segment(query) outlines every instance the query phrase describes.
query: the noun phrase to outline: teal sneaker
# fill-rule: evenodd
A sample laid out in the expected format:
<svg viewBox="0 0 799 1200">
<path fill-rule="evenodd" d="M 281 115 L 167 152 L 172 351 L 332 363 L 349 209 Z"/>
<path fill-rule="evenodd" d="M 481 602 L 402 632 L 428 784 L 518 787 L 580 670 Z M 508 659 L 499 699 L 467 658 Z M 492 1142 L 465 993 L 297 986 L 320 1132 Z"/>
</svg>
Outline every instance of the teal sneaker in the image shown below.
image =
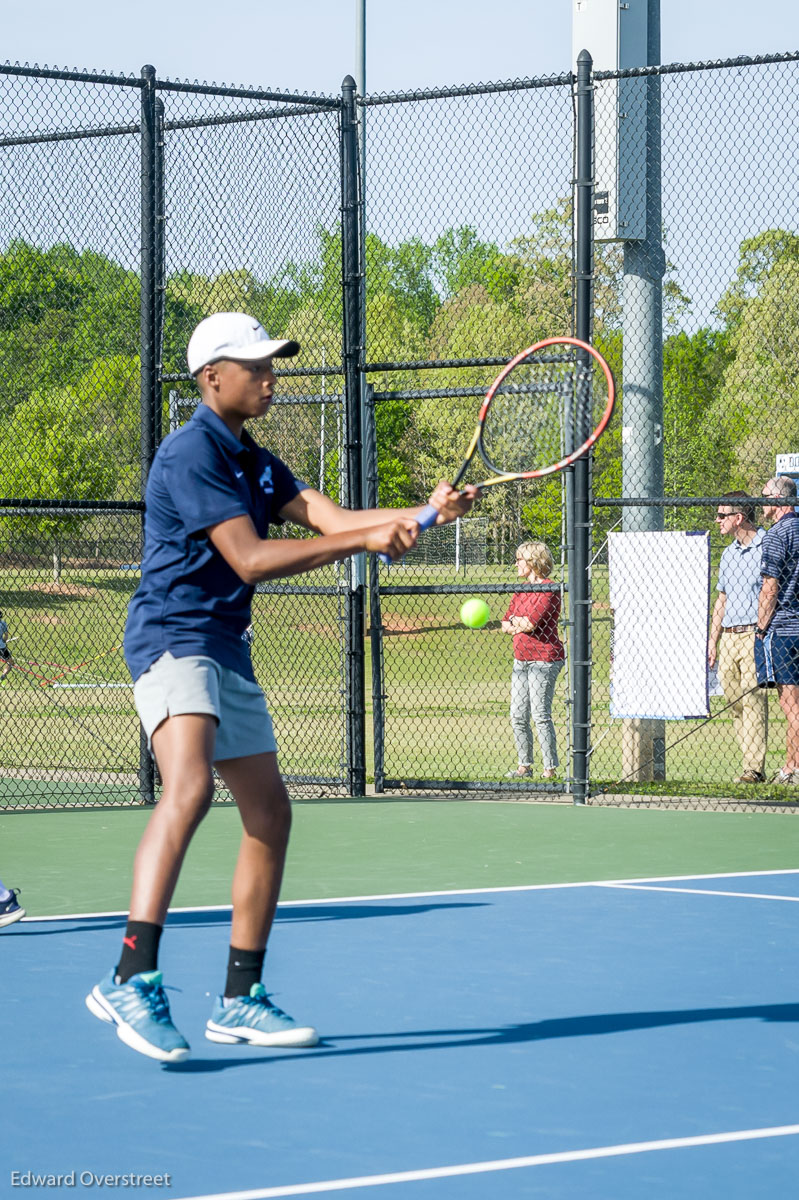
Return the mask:
<svg viewBox="0 0 799 1200">
<path fill-rule="evenodd" d="M 117 1025 L 117 1035 L 129 1047 L 145 1055 L 163 1062 L 176 1063 L 184 1061 L 189 1056 L 189 1044 L 172 1023 L 169 1006 L 162 983 L 162 973 L 157 970 L 133 975 L 124 985 L 115 982 L 115 968 L 86 997 L 86 1006 L 98 1019 Z"/>
<path fill-rule="evenodd" d="M 262 982 L 252 985 L 249 997 L 236 997 L 226 1007 L 221 996 L 217 998 L 209 1021 L 206 1026 L 206 1038 L 214 1042 L 230 1044 L 246 1044 L 260 1046 L 305 1047 L 315 1046 L 319 1040 L 317 1030 L 309 1026 L 300 1026 L 287 1014 L 272 1003 Z"/>
</svg>

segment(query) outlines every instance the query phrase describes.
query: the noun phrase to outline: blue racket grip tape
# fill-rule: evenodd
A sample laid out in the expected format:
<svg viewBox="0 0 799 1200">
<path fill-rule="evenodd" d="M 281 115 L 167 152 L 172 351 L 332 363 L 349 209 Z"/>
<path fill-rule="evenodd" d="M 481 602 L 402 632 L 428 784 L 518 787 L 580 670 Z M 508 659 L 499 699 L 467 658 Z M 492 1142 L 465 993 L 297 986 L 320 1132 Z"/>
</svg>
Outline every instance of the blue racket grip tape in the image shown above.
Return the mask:
<svg viewBox="0 0 799 1200">
<path fill-rule="evenodd" d="M 421 530 L 431 527 L 435 522 L 440 511 L 428 503 L 415 518 Z M 381 562 L 390 566 L 393 561 L 389 555 L 381 553 L 378 556 Z"/>
</svg>

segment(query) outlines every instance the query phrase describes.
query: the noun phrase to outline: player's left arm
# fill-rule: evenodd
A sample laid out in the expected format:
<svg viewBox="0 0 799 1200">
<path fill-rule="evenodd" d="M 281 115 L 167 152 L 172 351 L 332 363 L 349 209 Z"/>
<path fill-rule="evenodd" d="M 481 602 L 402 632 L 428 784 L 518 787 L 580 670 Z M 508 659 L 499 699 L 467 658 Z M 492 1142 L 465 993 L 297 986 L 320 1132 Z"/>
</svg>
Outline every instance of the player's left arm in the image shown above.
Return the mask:
<svg viewBox="0 0 799 1200">
<path fill-rule="evenodd" d="M 307 486 L 281 508 L 280 516 L 321 534 L 330 534 L 346 532 L 353 529 L 367 529 L 383 525 L 399 518 L 415 519 L 422 510 L 423 506 L 400 509 L 385 509 L 351 510 L 343 508 L 322 493 Z M 439 512 L 436 524 L 448 523 L 468 513 L 480 491 L 471 484 L 461 492 L 448 483 L 443 481 L 438 484 L 429 501 Z"/>
</svg>

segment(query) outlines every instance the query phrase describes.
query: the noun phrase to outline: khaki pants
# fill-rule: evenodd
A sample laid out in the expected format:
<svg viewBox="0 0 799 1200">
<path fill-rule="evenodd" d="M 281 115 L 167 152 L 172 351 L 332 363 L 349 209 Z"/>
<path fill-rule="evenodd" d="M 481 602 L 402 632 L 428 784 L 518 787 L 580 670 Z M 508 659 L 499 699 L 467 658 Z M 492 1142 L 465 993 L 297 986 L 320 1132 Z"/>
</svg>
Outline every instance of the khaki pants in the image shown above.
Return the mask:
<svg viewBox="0 0 799 1200">
<path fill-rule="evenodd" d="M 718 663 L 719 678 L 727 702 L 732 704 L 734 727 L 743 758 L 743 770 L 764 773 L 767 744 L 768 722 L 767 690 L 757 688 L 754 654 L 754 632 L 735 633 L 723 632 L 721 636 Z"/>
</svg>

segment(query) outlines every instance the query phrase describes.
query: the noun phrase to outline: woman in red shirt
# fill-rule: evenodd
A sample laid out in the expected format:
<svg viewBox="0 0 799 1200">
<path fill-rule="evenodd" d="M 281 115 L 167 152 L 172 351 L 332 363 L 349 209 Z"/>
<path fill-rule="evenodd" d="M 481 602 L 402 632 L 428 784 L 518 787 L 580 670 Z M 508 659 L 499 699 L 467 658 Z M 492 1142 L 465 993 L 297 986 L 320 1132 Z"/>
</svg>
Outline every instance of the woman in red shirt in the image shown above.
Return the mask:
<svg viewBox="0 0 799 1200">
<path fill-rule="evenodd" d="M 552 704 L 557 678 L 564 665 L 564 649 L 556 631 L 561 607 L 560 592 L 516 592 L 501 623 L 501 631 L 513 635 L 514 663 L 512 678 L 510 717 L 517 749 L 518 769 L 509 773 L 512 777 L 532 775 L 533 741 L 531 722 L 535 725 L 541 752 L 544 778 L 554 778 L 559 764 L 552 712 Z M 551 583 L 550 575 L 553 568 L 553 557 L 543 542 L 531 542 L 520 545 L 516 552 L 516 568 L 520 579 L 536 583 Z"/>
</svg>

